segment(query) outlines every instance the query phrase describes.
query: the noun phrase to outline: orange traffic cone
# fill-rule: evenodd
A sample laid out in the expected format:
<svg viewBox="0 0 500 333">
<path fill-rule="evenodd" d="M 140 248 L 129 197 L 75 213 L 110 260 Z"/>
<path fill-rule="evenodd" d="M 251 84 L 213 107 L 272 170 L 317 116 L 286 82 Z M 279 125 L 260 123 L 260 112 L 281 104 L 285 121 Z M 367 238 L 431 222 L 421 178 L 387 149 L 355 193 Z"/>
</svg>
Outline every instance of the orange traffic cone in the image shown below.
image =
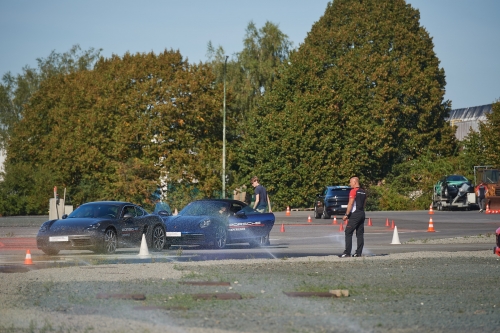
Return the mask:
<svg viewBox="0 0 500 333">
<path fill-rule="evenodd" d="M 26 265 L 31 265 L 33 264 L 30 251 L 29 248 L 26 253 L 26 255 L 24 263 Z"/>
<path fill-rule="evenodd" d="M 394 229 L 395 227 L 394 219 L 393 221 L 392 219 L 391 229 Z"/>
<path fill-rule="evenodd" d="M 310 223 L 312 222 L 311 216 L 309 214 L 307 222 Z"/>
<path fill-rule="evenodd" d="M 486 206 L 486 209 L 485 214 L 490 214 L 491 212 L 489 206 L 489 202 Z"/>
<path fill-rule="evenodd" d="M 281 226 L 280 232 L 285 232 L 285 228 L 283 223 Z"/>
<path fill-rule="evenodd" d="M 287 205 L 286 216 L 290 216 L 291 215 L 290 211 L 290 207 L 288 206 Z"/>
<path fill-rule="evenodd" d="M 333 223 L 333 225 L 337 225 L 337 221 L 336 216 L 334 216 Z"/>
<path fill-rule="evenodd" d="M 339 231 L 341 232 L 344 231 L 343 224 L 344 223 L 340 223 Z"/>
<path fill-rule="evenodd" d="M 434 214 L 432 204 L 431 202 L 429 209 L 429 215 L 433 215 Z"/>
<path fill-rule="evenodd" d="M 372 221 L 371 217 L 370 219 L 369 217 L 368 224 L 367 226 L 373 226 Z"/>
<path fill-rule="evenodd" d="M 385 226 L 387 227 L 391 226 L 389 224 L 389 220 L 387 217 Z"/>
<path fill-rule="evenodd" d="M 427 232 L 435 232 L 433 223 L 432 216 L 429 221 L 429 224 Z"/>
</svg>

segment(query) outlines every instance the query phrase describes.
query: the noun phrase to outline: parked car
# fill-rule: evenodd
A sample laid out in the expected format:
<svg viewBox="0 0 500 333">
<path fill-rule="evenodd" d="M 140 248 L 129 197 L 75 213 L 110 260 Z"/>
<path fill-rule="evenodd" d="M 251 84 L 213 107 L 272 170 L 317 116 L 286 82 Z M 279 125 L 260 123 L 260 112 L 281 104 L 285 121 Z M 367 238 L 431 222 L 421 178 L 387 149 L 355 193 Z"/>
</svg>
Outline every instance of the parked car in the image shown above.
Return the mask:
<svg viewBox="0 0 500 333">
<path fill-rule="evenodd" d="M 164 248 L 166 241 L 165 227 L 162 219 L 157 215 L 152 215 L 137 205 L 128 202 L 109 201 L 91 202 L 82 205 L 68 215 L 63 215 L 62 219 L 50 220 L 43 223 L 40 228 L 37 235 L 37 248 L 50 255 L 56 255 L 61 250 L 90 250 L 110 254 L 114 253 L 118 247 L 129 247 L 140 246 L 144 233 L 148 247 L 153 251 L 160 251 Z"/>
<path fill-rule="evenodd" d="M 432 205 L 439 210 L 458 208 L 464 208 L 468 210 L 476 204 L 475 201 L 474 188 L 469 180 L 465 177 L 461 175 L 448 175 L 443 177 L 434 185 L 433 196 L 433 201 Z"/>
<path fill-rule="evenodd" d="M 319 194 L 316 199 L 314 205 L 314 215 L 317 219 L 322 217 L 325 219 L 329 219 L 332 215 L 337 214 L 344 214 L 346 211 L 349 199 L 349 193 L 352 187 L 346 186 L 326 186 L 326 187 L 322 194 Z"/>
<path fill-rule="evenodd" d="M 275 222 L 275 217 L 273 213 L 260 213 L 241 201 L 229 199 L 205 199 L 191 202 L 173 217 L 158 211 L 165 224 L 167 232 L 167 239 L 165 247 L 168 248 L 172 245 L 202 245 L 220 249 L 224 248 L 228 243 L 248 243 L 252 246 L 270 245 L 269 234 Z"/>
</svg>

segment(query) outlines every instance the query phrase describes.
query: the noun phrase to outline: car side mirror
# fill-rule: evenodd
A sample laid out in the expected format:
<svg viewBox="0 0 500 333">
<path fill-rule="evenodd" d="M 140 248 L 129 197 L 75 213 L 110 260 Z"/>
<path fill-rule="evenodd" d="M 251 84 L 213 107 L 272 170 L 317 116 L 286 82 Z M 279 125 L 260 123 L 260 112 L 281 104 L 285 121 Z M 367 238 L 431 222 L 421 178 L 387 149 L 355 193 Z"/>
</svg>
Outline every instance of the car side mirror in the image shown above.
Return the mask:
<svg viewBox="0 0 500 333">
<path fill-rule="evenodd" d="M 66 219 L 68 216 L 69 215 L 65 214 L 62 216 L 62 219 Z"/>
<path fill-rule="evenodd" d="M 157 214 L 163 216 L 171 216 L 172 214 L 167 211 L 163 210 L 159 211 L 158 210 Z"/>
<path fill-rule="evenodd" d="M 129 213 L 125 213 L 127 214 L 124 214 L 123 218 L 126 219 L 134 217 L 133 216 L 133 215 Z"/>
<path fill-rule="evenodd" d="M 237 211 L 239 212 L 236 212 L 235 216 L 241 218 L 242 218 L 246 216 L 245 212 L 241 211 Z"/>
</svg>

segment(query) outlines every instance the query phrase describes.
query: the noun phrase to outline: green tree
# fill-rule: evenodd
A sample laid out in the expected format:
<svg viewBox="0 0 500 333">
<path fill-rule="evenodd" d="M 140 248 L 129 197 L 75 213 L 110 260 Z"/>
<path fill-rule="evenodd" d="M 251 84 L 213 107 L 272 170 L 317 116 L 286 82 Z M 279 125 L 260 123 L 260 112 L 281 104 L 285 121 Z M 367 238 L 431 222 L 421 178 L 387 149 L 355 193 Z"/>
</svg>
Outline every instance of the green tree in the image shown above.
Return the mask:
<svg viewBox="0 0 500 333">
<path fill-rule="evenodd" d="M 151 196 L 158 186 L 160 174 L 167 176 L 169 182 L 189 185 L 180 188 L 194 187 L 205 196 L 211 196 L 214 188 L 220 188 L 222 122 L 221 121 L 222 87 L 214 84 L 215 77 L 207 64 L 191 65 L 184 60 L 179 52 L 166 51 L 158 55 L 152 53 L 118 56 L 107 59 L 101 58 L 92 70 L 83 70 L 68 74 L 55 75 L 43 81 L 39 89 L 31 98 L 23 111 L 21 120 L 15 125 L 7 149 L 7 164 L 10 170 L 23 165 L 31 166 L 34 177 L 43 171 L 52 175 L 38 193 L 28 188 L 22 190 L 37 198 L 38 210 L 46 207 L 51 188 L 55 185 L 67 187 L 74 204 L 101 199 L 129 200 L 148 207 L 152 205 Z M 6 172 L 7 184 L 15 184 L 11 177 L 22 179 L 24 172 L 12 173 Z M 2 193 L 13 193 L 12 186 L 5 185 Z M 188 202 L 169 202 L 176 207 L 181 207 Z M 176 198 L 186 198 L 176 194 Z"/>
<path fill-rule="evenodd" d="M 33 68 L 26 66 L 22 69 L 22 73 L 15 76 L 8 72 L 3 75 L 0 87 L 0 149 L 3 148 L 10 135 L 12 128 L 21 119 L 24 107 L 31 97 L 39 88 L 41 82 L 55 75 L 72 73 L 77 71 L 91 69 L 99 57 L 102 49 L 96 50 L 93 47 L 86 51 L 82 51 L 79 45 L 74 45 L 70 50 L 62 54 L 52 51 L 47 58 L 37 58 L 38 68 Z"/>
<path fill-rule="evenodd" d="M 419 23 L 419 12 L 401 0 L 367 0 L 363 1 L 335 0 L 327 5 L 324 15 L 314 24 L 305 41 L 296 52 L 292 52 L 288 62 L 278 69 L 278 77 L 271 91 L 265 95 L 261 105 L 250 114 L 242 150 L 241 173 L 257 173 L 269 188 L 277 205 L 283 207 L 287 205 L 302 206 L 311 204 L 313 198 L 325 184 L 346 184 L 350 176 L 358 175 L 365 184 L 375 183 L 388 175 L 396 164 L 415 159 L 423 153 L 446 157 L 454 150 L 455 140 L 453 129 L 445 120 L 450 110 L 450 101 L 443 101 L 445 90 L 445 75 L 434 52 L 432 40 L 428 33 Z"/>
<path fill-rule="evenodd" d="M 239 187 L 245 181 L 249 179 L 250 175 L 240 173 L 238 160 L 245 157 L 238 153 L 239 146 L 246 136 L 247 122 L 252 109 L 258 106 L 263 97 L 271 90 L 278 77 L 278 69 L 287 60 L 293 45 L 286 34 L 281 31 L 278 25 L 268 21 L 259 30 L 251 20 L 247 26 L 243 40 L 243 50 L 237 53 L 227 61 L 226 69 L 226 77 L 227 95 L 230 96 L 230 101 L 227 105 L 227 116 L 237 125 L 228 129 L 227 135 L 228 147 L 227 151 L 228 171 L 232 187 Z M 208 62 L 216 74 L 218 83 L 222 84 L 224 77 L 225 52 L 221 46 L 214 48 L 210 41 L 207 52 Z"/>
<path fill-rule="evenodd" d="M 485 164 L 490 164 L 500 168 L 500 151 L 499 147 L 500 139 L 500 100 L 499 100 L 492 104 L 492 112 L 486 115 L 487 121 L 480 124 L 480 128 L 481 148 L 478 152 L 482 154 Z"/>
</svg>

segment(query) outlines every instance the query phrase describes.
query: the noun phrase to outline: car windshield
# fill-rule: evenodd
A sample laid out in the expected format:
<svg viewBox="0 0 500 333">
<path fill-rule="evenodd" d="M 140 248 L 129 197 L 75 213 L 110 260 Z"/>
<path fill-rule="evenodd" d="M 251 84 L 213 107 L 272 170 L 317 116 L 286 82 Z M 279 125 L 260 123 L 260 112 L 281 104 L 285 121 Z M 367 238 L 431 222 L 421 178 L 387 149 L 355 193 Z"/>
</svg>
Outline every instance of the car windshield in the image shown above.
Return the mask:
<svg viewBox="0 0 500 333">
<path fill-rule="evenodd" d="M 206 201 L 198 201 L 190 203 L 179 212 L 179 215 L 184 216 L 203 216 L 205 215 L 212 216 L 220 214 L 221 208 L 225 207 L 228 211 L 228 205 L 226 202 Z"/>
<path fill-rule="evenodd" d="M 117 215 L 119 207 L 118 205 L 107 204 L 101 203 L 93 203 L 91 204 L 85 204 L 79 207 L 68 215 L 68 218 L 91 218 L 110 217 L 115 218 Z"/>
<path fill-rule="evenodd" d="M 340 189 L 329 189 L 327 193 L 327 196 L 348 196 L 349 194 L 350 188 L 342 188 Z"/>
<path fill-rule="evenodd" d="M 468 181 L 464 176 L 458 175 L 447 176 L 447 181 L 459 181 L 464 182 Z"/>
<path fill-rule="evenodd" d="M 154 213 L 158 213 L 160 211 L 166 211 L 170 214 L 172 214 L 171 208 L 170 207 L 167 203 L 163 202 L 157 202 L 155 206 Z"/>
</svg>

